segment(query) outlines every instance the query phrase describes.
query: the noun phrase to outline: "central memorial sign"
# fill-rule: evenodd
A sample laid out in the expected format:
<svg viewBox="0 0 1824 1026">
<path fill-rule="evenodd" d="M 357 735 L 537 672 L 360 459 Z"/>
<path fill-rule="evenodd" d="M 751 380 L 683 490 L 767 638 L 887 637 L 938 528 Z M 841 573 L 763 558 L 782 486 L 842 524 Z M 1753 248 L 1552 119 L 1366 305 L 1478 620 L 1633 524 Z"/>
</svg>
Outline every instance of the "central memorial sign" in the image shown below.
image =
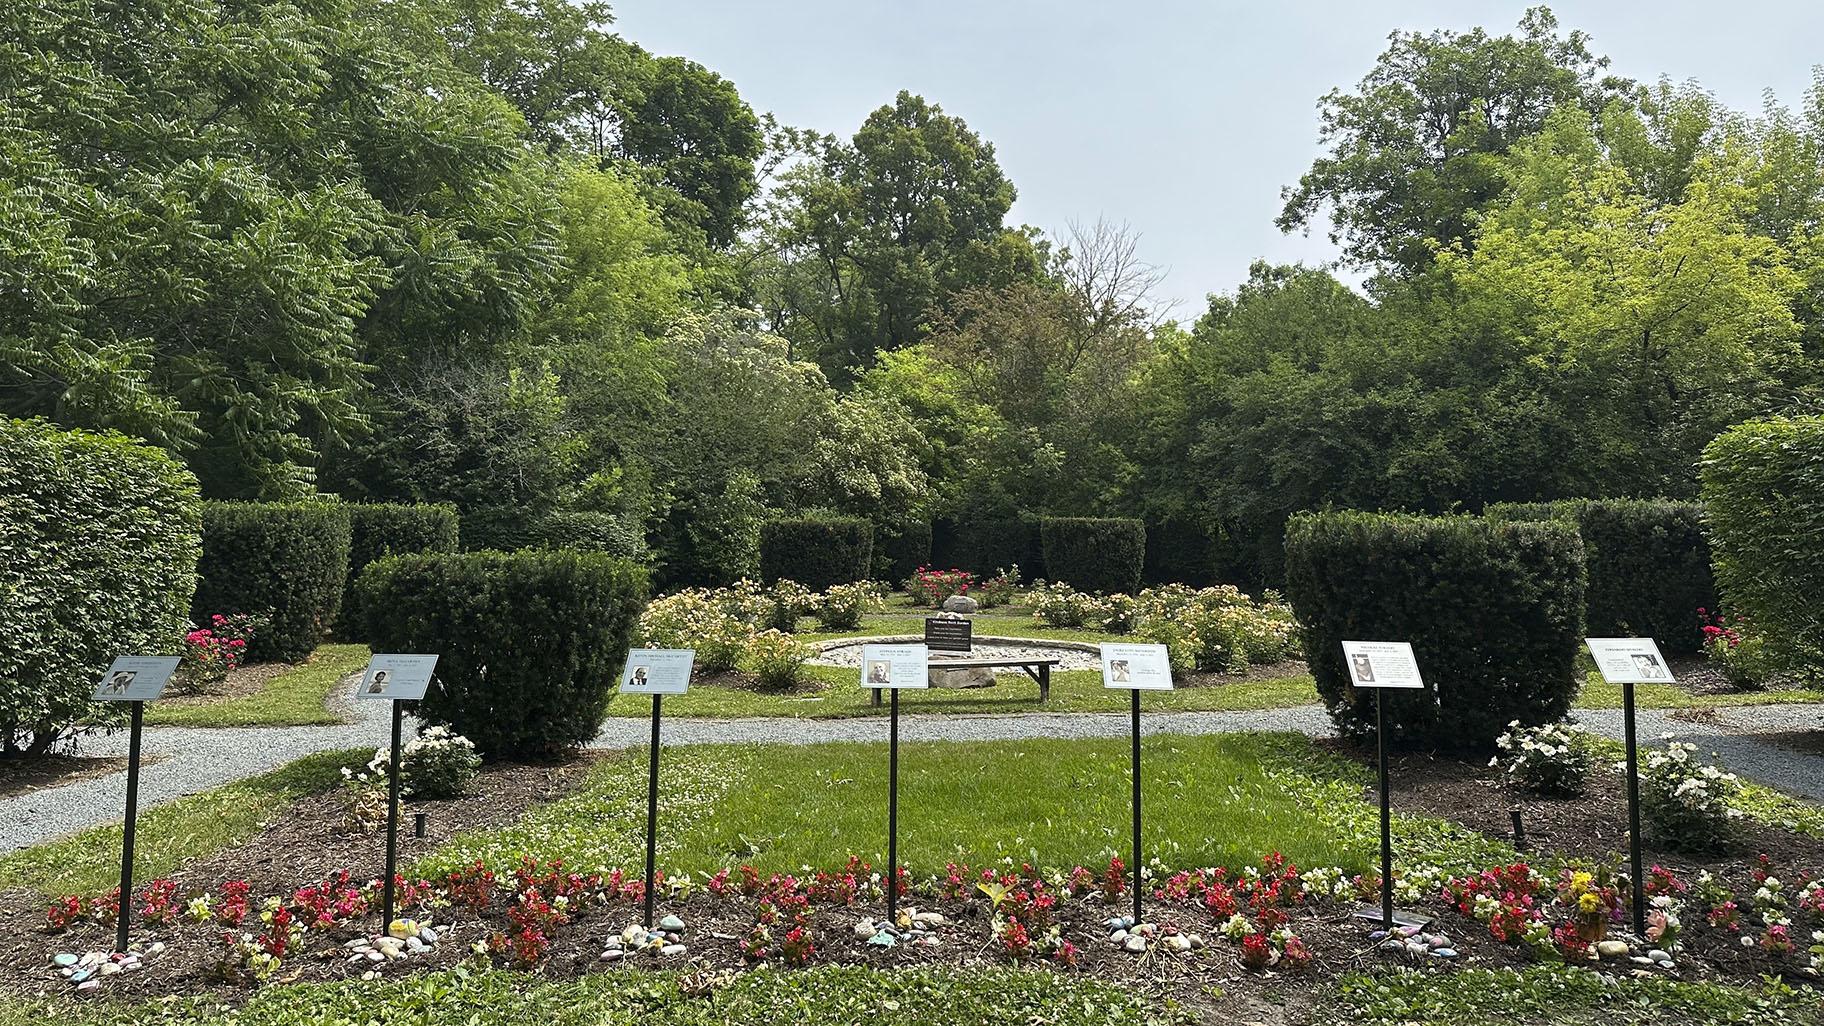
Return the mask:
<svg viewBox="0 0 1824 1026">
<path fill-rule="evenodd" d="M 972 621 L 962 617 L 927 617 L 924 622 L 924 642 L 929 650 L 935 651 L 968 653 L 972 651 Z"/>
</svg>

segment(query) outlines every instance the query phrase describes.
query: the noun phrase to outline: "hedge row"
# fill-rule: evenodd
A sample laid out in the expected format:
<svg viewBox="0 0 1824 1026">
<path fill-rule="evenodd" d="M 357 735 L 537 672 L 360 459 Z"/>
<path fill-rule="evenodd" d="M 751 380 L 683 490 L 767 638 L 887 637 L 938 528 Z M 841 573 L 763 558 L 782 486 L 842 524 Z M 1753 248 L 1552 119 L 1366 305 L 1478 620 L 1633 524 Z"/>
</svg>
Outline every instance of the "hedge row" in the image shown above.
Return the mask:
<svg viewBox="0 0 1824 1026">
<path fill-rule="evenodd" d="M 454 552 L 459 550 L 459 516 L 454 506 L 445 504 L 364 503 L 347 506 L 350 517 L 350 544 L 349 571 L 341 609 L 333 629 L 337 637 L 352 641 L 363 640 L 364 619 L 359 610 L 355 583 L 362 569 L 373 562 L 391 555 L 425 552 Z"/>
<path fill-rule="evenodd" d="M 1824 416 L 1753 421 L 1728 430 L 1709 445 L 1700 464 L 1702 490 L 1712 542 L 1717 580 L 1729 611 L 1748 619 L 1769 646 L 1787 661 L 1817 669 L 1824 666 Z"/>
<path fill-rule="evenodd" d="M 1574 499 L 1548 503 L 1500 504 L 1490 506 L 1486 514 L 1499 520 L 1559 520 L 1576 526 L 1584 545 L 1588 582 L 1585 627 L 1591 636 L 1652 636 L 1668 651 L 1695 653 L 1701 646 L 1695 610 L 1715 608 L 1717 598 L 1709 544 L 1704 531 L 1703 508 L 1700 503 L 1661 499 Z"/>
<path fill-rule="evenodd" d="M 329 502 L 260 503 L 211 501 L 204 504 L 202 550 L 197 591 L 192 606 L 194 619 L 202 623 L 210 614 L 246 612 L 268 617 L 268 622 L 249 644 L 249 657 L 254 661 L 297 662 L 308 656 L 325 637 L 340 610 L 349 569 L 352 521 L 348 506 Z"/>
<path fill-rule="evenodd" d="M 528 550 L 510 553 L 417 554 L 388 557 L 365 568 L 358 583 L 364 609 L 370 610 L 366 631 L 378 651 L 438 653 L 436 678 L 419 711 L 422 718 L 449 723 L 489 758 L 543 758 L 580 746 L 595 737 L 649 591 L 646 571 L 629 561 L 600 553 Z"/>
<path fill-rule="evenodd" d="M 1353 687 L 1342 659 L 1342 641 L 1410 641 L 1427 686 L 1421 691 L 1389 691 L 1385 696 L 1389 743 L 1406 748 L 1485 751 L 1513 719 L 1529 725 L 1555 721 L 1567 713 L 1580 683 L 1575 670 L 1585 598 L 1583 545 L 1576 528 L 1562 522 L 1506 522 L 1470 517 L 1435 518 L 1354 512 L 1297 515 L 1289 524 L 1286 541 L 1287 594 L 1304 629 L 1306 655 L 1320 694 L 1343 733 L 1359 737 L 1373 732 L 1376 693 Z"/>
<path fill-rule="evenodd" d="M 1041 521 L 1042 554 L 1049 578 L 1069 584 L 1080 591 L 1105 594 L 1138 592 L 1145 559 L 1146 528 L 1140 520 L 1121 518 L 1047 518 Z"/>
<path fill-rule="evenodd" d="M 1029 516 L 961 521 L 940 520 L 934 526 L 930 566 L 941 568 L 959 568 L 988 578 L 1001 570 L 1019 565 L 1023 579 L 1030 581 L 1046 576 L 1038 520 Z"/>
<path fill-rule="evenodd" d="M 43 752 L 80 723 L 99 714 L 89 699 L 96 680 L 120 652 L 173 653 L 187 623 L 198 556 L 201 517 L 196 478 L 161 450 L 136 443 L 119 434 L 61 430 L 42 421 L 0 420 L 0 598 L 0 750 Z"/>
<path fill-rule="evenodd" d="M 920 568 L 931 565 L 933 549 L 933 528 L 929 522 L 920 522 L 891 530 L 883 530 L 878 534 L 875 557 L 875 567 L 879 579 L 898 584 L 905 582 Z"/>
<path fill-rule="evenodd" d="M 788 578 L 817 592 L 834 585 L 870 579 L 874 526 L 858 518 L 829 517 L 772 520 L 762 525 L 760 535 L 760 568 L 762 580 L 769 583 Z"/>
</svg>

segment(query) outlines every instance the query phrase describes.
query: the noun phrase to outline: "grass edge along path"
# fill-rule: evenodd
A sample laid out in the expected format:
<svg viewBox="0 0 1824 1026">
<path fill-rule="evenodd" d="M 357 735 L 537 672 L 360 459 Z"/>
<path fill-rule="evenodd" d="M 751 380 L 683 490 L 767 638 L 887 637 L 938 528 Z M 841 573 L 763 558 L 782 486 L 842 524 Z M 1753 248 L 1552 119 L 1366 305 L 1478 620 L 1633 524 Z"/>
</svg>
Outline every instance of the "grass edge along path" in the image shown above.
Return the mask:
<svg viewBox="0 0 1824 1026">
<path fill-rule="evenodd" d="M 251 838 L 268 818 L 302 797 L 326 792 L 342 783 L 341 767 L 360 765 L 372 756 L 372 749 L 349 749 L 309 755 L 257 776 L 186 796 L 141 812 L 136 831 L 135 880 L 150 880 L 167 874 L 184 863 L 199 860 Z M 123 827 L 118 822 L 82 831 L 0 856 L 0 890 L 16 887 L 29 888 L 48 898 L 69 894 L 94 895 L 107 892 L 118 885 Z"/>
<path fill-rule="evenodd" d="M 1147 857 L 1173 869 L 1220 864 L 1240 869 L 1277 850 L 1302 866 L 1337 865 L 1358 872 L 1370 868 L 1378 842 L 1378 811 L 1363 795 L 1371 777 L 1367 768 L 1321 750 L 1304 735 L 1252 733 L 1191 735 L 1151 734 L 1143 741 Z M 908 743 L 901 746 L 900 858 L 917 875 L 935 874 L 951 859 L 980 866 L 1005 859 L 1053 868 L 1101 864 L 1127 852 L 1129 832 L 1128 739 Z M 659 848 L 662 868 L 698 874 L 749 863 L 762 873 L 840 866 L 851 854 L 881 866 L 885 862 L 886 745 L 840 742 L 809 745 L 712 745 L 665 749 L 662 754 Z M 426 876 L 479 860 L 503 873 L 524 857 L 559 858 L 580 871 L 638 870 L 642 848 L 646 757 L 641 747 L 596 763 L 581 790 L 528 811 L 511 825 L 454 837 L 410 871 Z M 1518 858 L 1510 847 L 1438 818 L 1396 816 L 1397 852 L 1402 864 L 1425 862 L 1460 869 Z"/>
<path fill-rule="evenodd" d="M 193 704 L 149 703 L 145 716 L 145 725 L 212 728 L 334 725 L 345 721 L 326 707 L 328 697 L 339 681 L 362 668 L 369 658 L 368 646 L 357 644 L 326 644 L 315 649 L 308 661 L 272 678 L 258 693 L 211 702 Z"/>
<path fill-rule="evenodd" d="M 1131 990 L 1086 976 L 1022 968 L 911 968 L 888 970 L 846 966 L 823 966 L 799 970 L 758 969 L 742 973 L 704 996 L 685 996 L 675 972 L 619 970 L 556 982 L 513 970 L 460 968 L 384 980 L 282 985 L 255 992 L 240 1009 L 227 1009 L 217 1000 L 195 999 L 134 1004 L 26 1002 L 0 1010 L 0 1026 L 36 1026 L 52 1016 L 69 1026 L 120 1026 L 153 1022 L 166 1026 L 287 1026 L 304 1021 L 321 1026 L 367 1026 L 378 1023 L 484 1023 L 494 1026 L 716 1026 L 791 1022 L 796 1026 L 848 1026 L 857 1022 L 889 1026 L 949 1026 L 960 1023 L 1045 1023 L 1054 1026 L 1103 1026 L 1114 1021 L 1134 1026 L 1177 1026 L 1195 1021 L 1187 1014 Z"/>
</svg>

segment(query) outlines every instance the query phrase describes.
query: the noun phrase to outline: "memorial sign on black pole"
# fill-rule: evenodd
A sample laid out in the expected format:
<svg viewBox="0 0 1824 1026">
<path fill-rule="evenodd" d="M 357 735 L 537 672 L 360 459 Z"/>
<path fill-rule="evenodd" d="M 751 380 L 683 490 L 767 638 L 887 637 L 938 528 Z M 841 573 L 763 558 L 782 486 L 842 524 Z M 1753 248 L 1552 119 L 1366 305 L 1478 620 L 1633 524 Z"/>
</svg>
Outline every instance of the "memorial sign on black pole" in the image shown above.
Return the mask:
<svg viewBox="0 0 1824 1026">
<path fill-rule="evenodd" d="M 365 669 L 356 693 L 358 699 L 386 700 L 391 702 L 391 726 L 388 771 L 389 800 L 385 873 L 383 880 L 383 933 L 391 933 L 395 913 L 398 825 L 402 752 L 403 702 L 415 702 L 422 699 L 432 679 L 438 656 L 433 654 L 375 654 Z"/>
<path fill-rule="evenodd" d="M 1397 923 L 1393 903 L 1393 884 L 1389 772 L 1384 709 L 1384 689 L 1407 689 L 1422 690 L 1424 686 L 1411 645 L 1405 642 L 1371 642 L 1343 641 L 1344 661 L 1354 687 L 1375 689 L 1381 840 L 1381 906 L 1377 915 L 1364 917 L 1377 919 L 1390 931 Z M 1424 921 L 1414 917 L 1410 917 L 1414 923 Z"/>
<path fill-rule="evenodd" d="M 661 708 L 662 697 L 667 694 L 678 695 L 687 693 L 694 660 L 694 649 L 631 649 L 622 672 L 619 689 L 622 694 L 648 694 L 652 696 L 645 858 L 644 897 L 642 927 L 652 929 L 656 886 L 656 834 Z"/>
<path fill-rule="evenodd" d="M 119 656 L 96 684 L 92 699 L 96 701 L 121 701 L 130 703 L 130 730 L 116 942 L 116 952 L 127 952 L 133 904 L 133 867 L 135 851 L 138 786 L 144 703 L 158 699 L 181 659 L 174 656 Z"/>
<path fill-rule="evenodd" d="M 1604 679 L 1622 687 L 1630 832 L 1630 885 L 1633 928 L 1637 936 L 1645 936 L 1645 906 L 1634 685 L 1638 683 L 1674 683 L 1674 677 L 1652 638 L 1587 638 L 1586 642 Z"/>
<path fill-rule="evenodd" d="M 888 864 L 885 880 L 887 903 L 887 923 L 875 939 L 891 944 L 894 936 L 889 931 L 897 922 L 898 883 L 897 834 L 898 728 L 899 692 L 903 688 L 929 688 L 929 649 L 925 644 L 871 645 L 863 646 L 861 677 L 862 686 L 878 693 L 882 689 L 890 691 L 889 738 Z"/>
<path fill-rule="evenodd" d="M 1142 920 L 1142 799 L 1140 721 L 1140 692 L 1146 690 L 1169 691 L 1173 689 L 1168 649 L 1161 644 L 1104 644 L 1099 647 L 1105 689 L 1126 689 L 1130 692 L 1131 732 L 1133 923 L 1137 926 Z"/>
</svg>

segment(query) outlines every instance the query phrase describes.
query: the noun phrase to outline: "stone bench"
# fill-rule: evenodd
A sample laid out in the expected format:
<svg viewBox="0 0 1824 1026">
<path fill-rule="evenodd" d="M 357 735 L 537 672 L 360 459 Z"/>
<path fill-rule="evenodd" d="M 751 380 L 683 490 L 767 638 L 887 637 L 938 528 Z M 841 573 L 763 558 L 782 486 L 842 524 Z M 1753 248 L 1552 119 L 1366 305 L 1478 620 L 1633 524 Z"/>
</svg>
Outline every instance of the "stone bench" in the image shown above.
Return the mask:
<svg viewBox="0 0 1824 1026">
<path fill-rule="evenodd" d="M 1049 696 L 1051 670 L 1060 663 L 1060 659 L 1053 657 L 1030 657 L 984 658 L 967 657 L 963 658 L 942 658 L 929 660 L 928 667 L 932 673 L 953 670 L 1016 668 L 1021 670 L 1038 683 L 1040 694 L 1040 704 L 1047 703 Z M 871 692 L 871 705 L 878 708 L 882 703 L 881 688 L 873 688 Z"/>
</svg>

